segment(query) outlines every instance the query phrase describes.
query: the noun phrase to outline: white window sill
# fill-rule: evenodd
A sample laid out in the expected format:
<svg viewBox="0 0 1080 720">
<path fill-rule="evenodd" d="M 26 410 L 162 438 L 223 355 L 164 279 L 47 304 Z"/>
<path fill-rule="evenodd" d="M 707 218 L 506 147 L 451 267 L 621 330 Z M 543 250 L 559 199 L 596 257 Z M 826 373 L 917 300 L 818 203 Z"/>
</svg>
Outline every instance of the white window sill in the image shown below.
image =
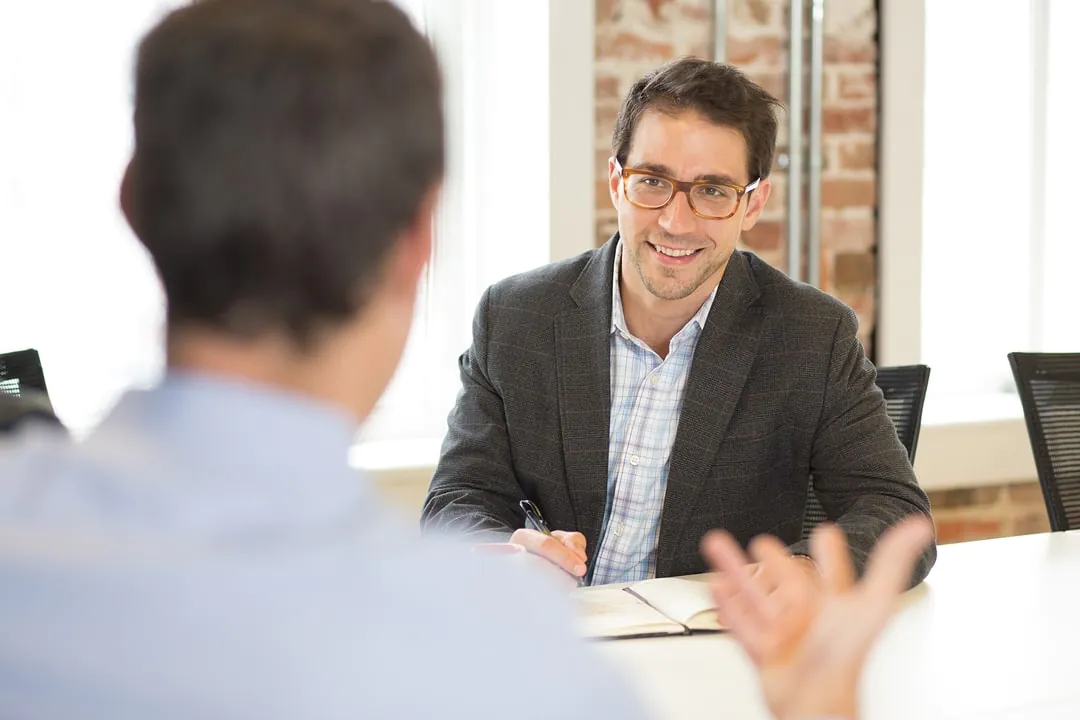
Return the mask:
<svg viewBox="0 0 1080 720">
<path fill-rule="evenodd" d="M 1037 481 L 1037 474 L 1021 406 L 1018 395 L 1009 393 L 987 393 L 975 395 L 929 396 L 924 413 L 916 458 L 915 469 L 924 490 L 939 490 L 998 485 Z"/>
<path fill-rule="evenodd" d="M 385 487 L 422 484 L 426 490 L 438 461 L 442 438 L 433 438 L 369 441 L 355 444 L 351 449 L 349 455 L 349 462 L 352 467 L 373 478 L 378 485 Z"/>
<path fill-rule="evenodd" d="M 922 487 L 927 491 L 1030 482 L 1035 481 L 1037 477 L 1026 428 L 1017 396 L 1002 394 L 947 398 L 935 397 L 924 413 L 915 466 Z M 350 464 L 369 475 L 383 488 L 416 492 L 426 489 L 439 457 L 441 438 L 371 441 L 355 445 L 350 452 Z"/>
</svg>

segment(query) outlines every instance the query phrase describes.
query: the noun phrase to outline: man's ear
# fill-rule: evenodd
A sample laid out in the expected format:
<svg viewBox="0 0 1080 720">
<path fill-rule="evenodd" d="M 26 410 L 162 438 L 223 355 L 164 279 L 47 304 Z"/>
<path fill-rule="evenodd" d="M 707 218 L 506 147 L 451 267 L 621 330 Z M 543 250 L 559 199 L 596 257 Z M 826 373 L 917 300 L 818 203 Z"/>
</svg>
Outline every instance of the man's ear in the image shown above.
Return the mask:
<svg viewBox="0 0 1080 720">
<path fill-rule="evenodd" d="M 741 231 L 749 231 L 756 223 L 760 216 L 771 193 L 771 181 L 767 179 L 761 181 L 759 185 L 755 190 L 751 192 L 746 200 L 747 208 L 742 220 Z"/>
<path fill-rule="evenodd" d="M 134 187 L 134 157 L 128 163 L 125 169 L 121 182 L 119 192 L 119 202 L 120 208 L 131 229 L 138 235 L 138 229 L 135 221 L 133 189 Z"/>
<path fill-rule="evenodd" d="M 434 239 L 435 218 L 441 186 L 437 185 L 430 189 L 421 202 L 413 223 L 400 237 L 394 261 L 395 268 L 391 271 L 398 274 L 398 286 L 414 292 L 432 255 Z"/>
<path fill-rule="evenodd" d="M 622 181 L 622 177 L 616 168 L 616 159 L 613 155 L 608 161 L 609 167 L 609 192 L 613 206 L 617 209 L 619 208 L 620 192 Z"/>
</svg>

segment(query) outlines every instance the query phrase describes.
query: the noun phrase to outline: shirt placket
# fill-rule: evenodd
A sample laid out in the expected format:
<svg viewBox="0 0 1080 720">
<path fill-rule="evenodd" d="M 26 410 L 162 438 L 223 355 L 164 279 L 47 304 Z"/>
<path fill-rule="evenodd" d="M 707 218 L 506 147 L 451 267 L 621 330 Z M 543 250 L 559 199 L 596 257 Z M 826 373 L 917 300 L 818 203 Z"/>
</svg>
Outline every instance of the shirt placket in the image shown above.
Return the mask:
<svg viewBox="0 0 1080 720">
<path fill-rule="evenodd" d="M 615 485 L 609 527 L 602 542 L 601 553 L 609 575 L 624 574 L 635 566 L 643 566 L 647 575 L 652 553 L 650 548 L 642 549 L 647 536 L 642 523 L 635 520 L 634 508 L 650 504 L 646 493 L 650 490 L 644 481 L 652 468 L 645 454 L 642 439 L 651 425 L 650 420 L 654 400 L 649 396 L 658 383 L 665 364 L 652 353 L 628 338 L 635 361 L 645 369 L 644 375 L 636 381 L 621 453 L 615 468 Z"/>
</svg>

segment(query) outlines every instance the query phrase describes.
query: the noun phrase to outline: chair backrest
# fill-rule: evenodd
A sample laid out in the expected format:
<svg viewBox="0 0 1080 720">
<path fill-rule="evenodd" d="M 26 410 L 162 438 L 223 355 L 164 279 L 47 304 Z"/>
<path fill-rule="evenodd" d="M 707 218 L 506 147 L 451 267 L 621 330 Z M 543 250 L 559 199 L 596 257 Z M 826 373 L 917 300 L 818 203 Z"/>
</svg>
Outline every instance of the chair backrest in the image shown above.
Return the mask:
<svg viewBox="0 0 1080 720">
<path fill-rule="evenodd" d="M 38 352 L 33 349 L 29 349 L 0 354 L 0 392 L 17 396 L 21 395 L 28 388 L 48 397 L 48 393 Z"/>
<path fill-rule="evenodd" d="M 1012 353 L 1008 356 L 1022 405 L 1037 472 L 1052 531 L 1080 530 L 1080 353 Z"/>
<path fill-rule="evenodd" d="M 56 425 L 62 425 L 54 413 L 48 395 L 38 351 L 31 349 L 8 353 L 0 354 L 0 434 L 14 431 L 21 423 L 33 419 Z"/>
<path fill-rule="evenodd" d="M 914 464 L 930 370 L 928 365 L 915 365 L 882 367 L 877 369 L 877 384 L 883 393 L 888 414 L 894 424 L 899 440 L 908 452 L 910 461 Z M 826 519 L 826 513 L 814 490 L 811 477 L 804 517 L 803 537 L 807 538 L 815 527 Z"/>
</svg>

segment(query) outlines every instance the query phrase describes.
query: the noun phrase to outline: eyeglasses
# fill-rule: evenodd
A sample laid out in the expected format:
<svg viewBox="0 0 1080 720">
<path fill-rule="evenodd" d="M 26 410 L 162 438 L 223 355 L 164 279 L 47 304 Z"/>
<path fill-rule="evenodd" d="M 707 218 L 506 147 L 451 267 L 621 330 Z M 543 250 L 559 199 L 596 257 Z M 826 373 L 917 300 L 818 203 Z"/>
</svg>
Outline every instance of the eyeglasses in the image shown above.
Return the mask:
<svg viewBox="0 0 1080 720">
<path fill-rule="evenodd" d="M 761 177 L 746 186 L 719 184 L 702 181 L 682 181 L 649 171 L 625 168 L 616 160 L 614 165 L 622 176 L 624 194 L 631 204 L 644 209 L 660 209 L 668 205 L 679 191 L 686 193 L 689 205 L 694 214 L 704 219 L 728 219 L 736 213 L 743 196 L 760 186 Z"/>
</svg>

